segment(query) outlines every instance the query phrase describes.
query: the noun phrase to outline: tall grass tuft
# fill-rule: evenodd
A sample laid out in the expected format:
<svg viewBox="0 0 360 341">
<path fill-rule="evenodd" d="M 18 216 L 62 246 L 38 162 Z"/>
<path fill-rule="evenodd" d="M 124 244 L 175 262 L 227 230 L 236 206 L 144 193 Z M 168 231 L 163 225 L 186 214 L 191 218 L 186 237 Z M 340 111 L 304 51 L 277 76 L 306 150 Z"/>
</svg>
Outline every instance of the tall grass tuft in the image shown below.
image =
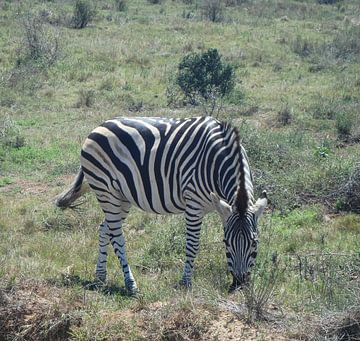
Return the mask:
<svg viewBox="0 0 360 341">
<path fill-rule="evenodd" d="M 278 112 L 277 116 L 277 120 L 280 125 L 285 126 L 290 124 L 292 120 L 293 116 L 292 108 L 291 108 L 287 105 L 286 105 Z"/>
<path fill-rule="evenodd" d="M 76 104 L 76 107 L 81 108 L 81 107 L 85 107 L 87 108 L 92 107 L 95 102 L 95 91 L 91 89 L 87 90 L 82 89 L 79 91 L 79 95 L 78 100 Z"/>
<path fill-rule="evenodd" d="M 336 127 L 339 138 L 342 139 L 347 138 L 350 134 L 351 136 L 351 132 L 353 125 L 353 121 L 350 115 L 346 113 L 339 113 L 336 117 Z"/>
<path fill-rule="evenodd" d="M 203 0 L 202 7 L 201 5 L 202 11 L 202 13 L 203 17 L 212 22 L 220 22 L 223 20 L 224 16 L 224 5 L 222 0 Z"/>
</svg>

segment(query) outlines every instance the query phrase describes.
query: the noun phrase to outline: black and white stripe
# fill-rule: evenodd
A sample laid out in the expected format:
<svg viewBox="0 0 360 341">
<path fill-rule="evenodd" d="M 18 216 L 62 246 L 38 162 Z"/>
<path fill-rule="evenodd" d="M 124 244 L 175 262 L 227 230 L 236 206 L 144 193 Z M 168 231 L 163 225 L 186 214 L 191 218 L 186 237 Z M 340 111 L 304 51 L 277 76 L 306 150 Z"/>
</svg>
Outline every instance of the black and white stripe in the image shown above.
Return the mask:
<svg viewBox="0 0 360 341">
<path fill-rule="evenodd" d="M 122 224 L 133 205 L 145 211 L 161 214 L 173 214 L 184 213 L 186 224 L 186 261 L 181 284 L 190 285 L 194 261 L 198 251 L 201 223 L 205 214 L 216 209 L 223 218 L 229 268 L 237 280 L 242 280 L 254 262 L 257 245 L 256 219 L 266 204 L 266 198 L 254 203 L 253 188 L 250 169 L 245 151 L 239 142 L 238 132 L 229 125 L 209 117 L 198 117 L 185 119 L 147 118 L 118 118 L 107 121 L 92 131 L 84 143 L 81 153 L 81 169 L 71 189 L 57 198 L 57 206 L 67 207 L 79 196 L 82 189 L 83 174 L 94 192 L 106 217 L 100 228 L 99 256 L 96 273 L 98 278 L 105 281 L 106 269 L 107 247 L 110 241 L 124 271 L 126 287 L 131 291 L 136 290 L 136 284 L 126 258 L 125 241 L 122 230 Z"/>
</svg>

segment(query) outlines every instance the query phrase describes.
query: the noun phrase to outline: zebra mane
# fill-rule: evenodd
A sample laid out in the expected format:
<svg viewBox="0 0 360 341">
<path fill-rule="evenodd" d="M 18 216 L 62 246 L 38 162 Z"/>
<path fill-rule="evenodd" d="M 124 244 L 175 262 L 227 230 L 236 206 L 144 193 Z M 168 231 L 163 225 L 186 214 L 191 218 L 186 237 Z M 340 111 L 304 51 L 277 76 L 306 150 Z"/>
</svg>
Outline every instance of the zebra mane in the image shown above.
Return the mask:
<svg viewBox="0 0 360 341">
<path fill-rule="evenodd" d="M 224 129 L 226 130 L 230 129 L 234 133 L 235 137 L 236 148 L 236 152 L 239 156 L 239 170 L 240 174 L 239 181 L 235 198 L 234 205 L 238 213 L 242 215 L 247 211 L 249 204 L 249 196 L 246 187 L 246 183 L 244 165 L 244 154 L 243 156 L 240 140 L 240 136 L 239 132 L 237 128 L 232 126 L 228 123 L 223 123 Z"/>
</svg>

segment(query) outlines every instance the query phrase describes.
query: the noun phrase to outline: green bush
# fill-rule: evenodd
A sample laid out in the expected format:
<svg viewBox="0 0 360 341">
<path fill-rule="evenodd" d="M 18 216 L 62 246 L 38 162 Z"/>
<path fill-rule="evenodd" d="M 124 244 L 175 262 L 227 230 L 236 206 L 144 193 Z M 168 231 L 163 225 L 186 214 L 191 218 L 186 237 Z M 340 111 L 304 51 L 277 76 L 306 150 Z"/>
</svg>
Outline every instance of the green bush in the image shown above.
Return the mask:
<svg viewBox="0 0 360 341">
<path fill-rule="evenodd" d="M 205 110 L 206 114 L 212 114 L 214 110 L 218 105 L 218 101 L 222 99 L 233 91 L 235 83 L 235 74 L 232 66 L 222 62 L 221 57 L 216 49 L 210 49 L 203 53 L 192 53 L 185 56 L 179 65 L 176 83 L 180 88 L 188 103 L 193 105 L 202 104 Z"/>
<path fill-rule="evenodd" d="M 76 0 L 74 7 L 74 12 L 72 20 L 72 25 L 74 28 L 81 29 L 85 27 L 92 21 L 95 16 L 96 12 L 95 9 L 91 3 L 87 1 L 81 0 Z"/>
</svg>

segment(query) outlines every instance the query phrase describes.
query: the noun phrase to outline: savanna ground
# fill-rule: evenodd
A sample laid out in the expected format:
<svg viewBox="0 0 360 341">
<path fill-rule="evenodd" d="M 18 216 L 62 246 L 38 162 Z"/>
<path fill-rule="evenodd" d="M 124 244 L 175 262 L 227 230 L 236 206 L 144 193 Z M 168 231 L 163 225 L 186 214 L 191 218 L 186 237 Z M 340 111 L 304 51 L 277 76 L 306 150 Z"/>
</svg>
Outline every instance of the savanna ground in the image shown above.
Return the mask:
<svg viewBox="0 0 360 341">
<path fill-rule="evenodd" d="M 230 340 L 360 340 L 360 334 L 360 54 L 360 8 L 358 0 L 329 1 L 305 0 L 230 0 L 222 2 L 193 0 L 134 1 L 96 1 L 96 15 L 84 29 L 75 29 L 72 20 L 74 3 L 70 1 L 7 1 L 0 2 L 0 339 L 5 340 Z M 97 247 L 97 226 L 103 218 L 93 196 L 89 193 L 78 210 L 62 211 L 54 207 L 52 199 L 70 184 L 79 166 L 79 150 L 87 134 L 103 120 L 117 116 L 161 116 L 184 117 L 204 114 L 201 108 L 183 105 L 173 81 L 179 62 L 187 53 L 204 51 L 210 48 L 217 48 L 224 60 L 235 68 L 236 84 L 234 92 L 223 101 L 221 110 L 215 115 L 237 126 L 251 162 L 257 194 L 266 189 L 272 201 L 260 223 L 260 251 L 249 289 L 227 294 L 229 284 L 220 221 L 216 215 L 209 215 L 204 224 L 192 291 L 173 289 L 181 274 L 184 257 L 184 225 L 181 217 L 153 216 L 133 209 L 125 225 L 129 259 L 141 291 L 138 298 L 129 297 L 125 292 L 121 273 L 114 255 L 110 253 L 107 285 L 101 288 L 93 286 Z M 207 11 L 215 5 L 215 12 Z"/>
</svg>

